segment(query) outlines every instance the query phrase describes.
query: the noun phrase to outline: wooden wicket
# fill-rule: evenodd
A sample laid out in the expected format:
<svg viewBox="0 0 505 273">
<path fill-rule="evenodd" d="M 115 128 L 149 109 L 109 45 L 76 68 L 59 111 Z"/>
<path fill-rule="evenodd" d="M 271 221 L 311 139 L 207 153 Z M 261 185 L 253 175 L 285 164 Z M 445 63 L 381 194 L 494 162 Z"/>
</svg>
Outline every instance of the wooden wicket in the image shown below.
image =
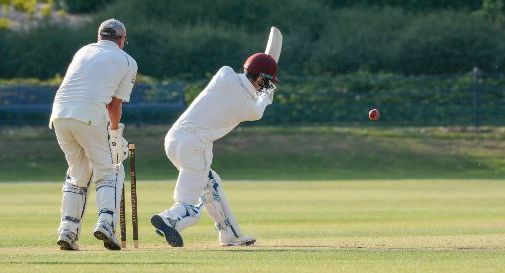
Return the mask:
<svg viewBox="0 0 505 273">
<path fill-rule="evenodd" d="M 126 230 L 125 211 L 125 197 L 124 184 L 123 186 L 121 199 L 120 208 L 120 228 L 121 244 L 121 248 L 126 248 Z"/>
<path fill-rule="evenodd" d="M 135 144 L 132 143 L 128 145 L 129 153 L 130 180 L 131 186 L 131 194 L 132 216 L 132 220 L 133 242 L 134 248 L 139 248 L 138 235 L 138 225 L 137 202 L 136 177 L 135 161 L 136 153 Z M 126 249 L 126 232 L 125 201 L 125 192 L 123 187 L 120 210 L 120 217 L 121 239 L 121 247 Z"/>
</svg>

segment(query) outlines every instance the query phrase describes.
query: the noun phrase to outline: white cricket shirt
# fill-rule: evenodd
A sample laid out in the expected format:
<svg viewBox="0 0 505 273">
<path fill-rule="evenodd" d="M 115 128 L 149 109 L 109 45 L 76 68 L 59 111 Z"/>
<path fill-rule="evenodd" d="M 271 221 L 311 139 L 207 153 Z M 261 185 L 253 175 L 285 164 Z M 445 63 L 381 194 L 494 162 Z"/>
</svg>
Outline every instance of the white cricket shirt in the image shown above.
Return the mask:
<svg viewBox="0 0 505 273">
<path fill-rule="evenodd" d="M 254 87 L 244 74 L 238 74 L 230 67 L 224 65 L 214 76 L 207 86 L 190 105 L 186 111 L 181 115 L 174 125 L 171 130 L 178 130 L 182 129 L 186 131 L 199 136 L 202 140 L 212 142 L 222 137 L 228 133 L 241 122 L 259 120 L 263 115 L 266 106 L 272 103 L 274 92 L 259 95 Z"/>
<path fill-rule="evenodd" d="M 108 119 L 108 114 L 105 106 L 115 97 L 127 102 L 129 101 L 131 92 L 135 81 L 137 70 L 137 63 L 133 58 L 121 49 L 113 41 L 102 40 L 96 43 L 90 44 L 83 47 L 76 53 L 56 94 L 53 105 L 49 126 L 52 127 L 52 121 L 57 118 L 72 118 L 87 123 L 91 125 L 95 125 Z"/>
</svg>

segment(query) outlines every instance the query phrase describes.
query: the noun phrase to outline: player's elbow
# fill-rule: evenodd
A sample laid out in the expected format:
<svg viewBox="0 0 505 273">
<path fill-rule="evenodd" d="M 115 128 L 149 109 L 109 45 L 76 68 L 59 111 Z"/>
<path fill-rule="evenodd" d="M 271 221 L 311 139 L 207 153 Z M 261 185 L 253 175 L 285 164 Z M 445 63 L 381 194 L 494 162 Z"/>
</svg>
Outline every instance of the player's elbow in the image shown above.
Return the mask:
<svg viewBox="0 0 505 273">
<path fill-rule="evenodd" d="M 261 109 L 254 109 L 256 110 L 252 113 L 251 117 L 251 121 L 253 121 L 260 120 L 263 116 L 264 111 Z"/>
<path fill-rule="evenodd" d="M 122 99 L 116 97 L 112 97 L 112 98 L 111 102 L 107 105 L 108 109 L 109 107 L 112 108 L 117 108 L 122 106 Z"/>
<path fill-rule="evenodd" d="M 122 108 L 122 99 L 117 98 L 113 96 L 111 101 L 107 106 L 107 110 L 108 108 L 109 113 L 117 113 L 121 112 Z"/>
</svg>

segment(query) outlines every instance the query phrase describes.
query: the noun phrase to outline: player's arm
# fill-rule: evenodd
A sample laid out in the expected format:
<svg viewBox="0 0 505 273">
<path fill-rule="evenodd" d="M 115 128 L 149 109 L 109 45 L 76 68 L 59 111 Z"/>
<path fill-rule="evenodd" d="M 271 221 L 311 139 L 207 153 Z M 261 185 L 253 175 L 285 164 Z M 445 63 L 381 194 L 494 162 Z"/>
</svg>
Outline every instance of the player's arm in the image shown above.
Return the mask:
<svg viewBox="0 0 505 273">
<path fill-rule="evenodd" d="M 274 92 L 273 90 L 267 93 L 262 93 L 259 97 L 254 107 L 254 115 L 255 120 L 257 120 L 261 119 L 264 113 L 265 109 L 268 105 L 272 104 Z"/>
<path fill-rule="evenodd" d="M 119 85 L 111 101 L 107 106 L 110 121 L 109 134 L 109 142 L 112 154 L 114 164 L 120 163 L 127 158 L 128 152 L 128 143 L 123 136 L 124 124 L 120 123 L 122 112 L 122 103 L 129 101 L 135 80 L 137 71 L 137 64 L 130 56 L 126 56 L 128 70 L 127 71 L 121 80 Z"/>
<path fill-rule="evenodd" d="M 283 38 L 282 34 L 279 29 L 275 27 L 271 27 L 271 29 L 265 51 L 265 53 L 269 55 L 274 59 L 276 63 L 278 63 L 282 49 L 282 44 Z M 272 104 L 274 93 L 275 87 L 276 86 L 272 85 L 267 88 L 272 90 L 265 92 L 261 93 L 254 108 L 255 120 L 261 119 L 265 110 L 268 105 Z"/>
<path fill-rule="evenodd" d="M 112 100 L 107 106 L 110 122 L 110 129 L 113 130 L 117 130 L 119 127 L 119 123 L 121 119 L 122 111 L 122 99 L 117 98 L 113 96 Z"/>
<path fill-rule="evenodd" d="M 108 129 L 109 135 L 109 145 L 111 150 L 112 156 L 113 164 L 118 164 L 128 157 L 128 142 L 123 136 L 124 124 L 120 123 L 122 111 L 122 100 L 118 98 L 113 97 L 111 101 L 107 106 L 108 114 L 109 112 L 110 125 Z"/>
<path fill-rule="evenodd" d="M 270 91 L 268 94 L 264 93 L 255 99 L 242 100 L 242 103 L 237 106 L 237 111 L 241 116 L 243 121 L 253 121 L 260 120 L 263 116 L 265 110 L 268 105 L 272 104 L 273 96 L 274 91 Z"/>
<path fill-rule="evenodd" d="M 122 100 L 122 102 L 129 102 L 131 93 L 135 83 L 136 79 L 137 69 L 137 65 L 136 61 L 132 58 L 128 56 L 126 56 L 127 64 L 126 62 L 127 67 L 127 71 L 123 76 L 118 86 L 118 87 L 113 96 L 114 97 Z"/>
</svg>

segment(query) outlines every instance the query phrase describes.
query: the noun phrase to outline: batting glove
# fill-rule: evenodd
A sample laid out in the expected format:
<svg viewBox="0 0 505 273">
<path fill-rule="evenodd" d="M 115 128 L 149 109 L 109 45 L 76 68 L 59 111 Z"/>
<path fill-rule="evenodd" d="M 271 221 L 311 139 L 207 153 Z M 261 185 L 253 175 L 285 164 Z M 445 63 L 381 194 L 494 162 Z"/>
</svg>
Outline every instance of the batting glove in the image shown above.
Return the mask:
<svg viewBox="0 0 505 273">
<path fill-rule="evenodd" d="M 113 165 L 114 164 L 118 164 L 123 162 L 128 156 L 128 142 L 123 136 L 123 131 L 125 127 L 125 125 L 119 122 L 119 126 L 117 130 L 112 130 L 110 129 L 108 130 L 109 134 L 109 144 L 112 156 Z"/>
</svg>

